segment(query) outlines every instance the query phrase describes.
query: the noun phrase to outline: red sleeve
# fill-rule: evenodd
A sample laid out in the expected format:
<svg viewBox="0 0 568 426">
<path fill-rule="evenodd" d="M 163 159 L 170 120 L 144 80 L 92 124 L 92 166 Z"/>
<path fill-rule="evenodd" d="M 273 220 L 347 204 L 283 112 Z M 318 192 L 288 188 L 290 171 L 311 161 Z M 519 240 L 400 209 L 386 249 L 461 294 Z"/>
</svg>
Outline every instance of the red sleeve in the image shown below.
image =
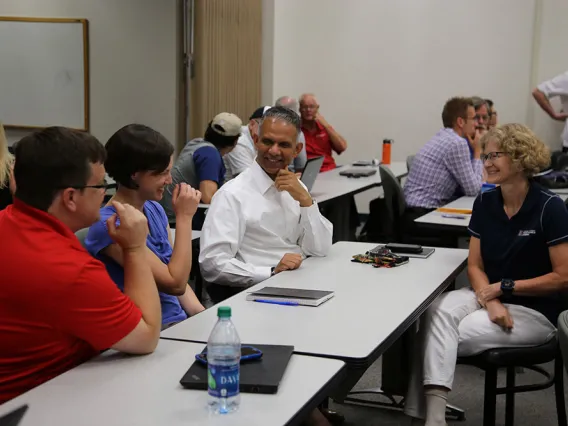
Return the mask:
<svg viewBox="0 0 568 426">
<path fill-rule="evenodd" d="M 67 333 L 87 342 L 97 350 L 107 349 L 128 335 L 139 324 L 142 314 L 138 307 L 125 295 L 118 288 L 108 274 L 104 266 L 100 261 L 93 259 L 86 263 L 78 277 L 60 296 L 57 308 L 51 313 L 58 327 Z"/>
</svg>

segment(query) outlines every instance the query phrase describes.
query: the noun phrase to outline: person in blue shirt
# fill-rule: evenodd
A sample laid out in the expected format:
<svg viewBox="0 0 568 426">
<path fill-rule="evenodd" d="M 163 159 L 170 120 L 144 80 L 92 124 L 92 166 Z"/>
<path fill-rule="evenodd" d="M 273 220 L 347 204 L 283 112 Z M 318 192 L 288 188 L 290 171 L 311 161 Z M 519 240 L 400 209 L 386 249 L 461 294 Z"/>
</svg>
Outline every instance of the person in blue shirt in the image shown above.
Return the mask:
<svg viewBox="0 0 568 426">
<path fill-rule="evenodd" d="M 172 199 L 174 188 L 180 183 L 185 182 L 194 188 L 199 189 L 202 195 L 202 203 L 210 204 L 213 196 L 218 189 L 224 182 L 226 170 L 223 160 L 224 156 L 233 150 L 241 134 L 242 121 L 236 115 L 224 112 L 215 116 L 206 129 L 204 137 L 191 140 L 186 144 L 180 153 L 172 169 L 172 183 L 167 186 L 161 202 L 171 224 L 175 225 L 175 214 Z M 193 229 L 200 230 L 204 219 L 203 211 L 199 211 L 194 220 Z"/>
<path fill-rule="evenodd" d="M 532 181 L 532 177 L 550 163 L 550 153 L 543 143 L 525 126 L 518 124 L 508 124 L 491 129 L 481 140 L 482 156 L 488 182 L 499 186 L 480 194 L 475 201 L 468 230 L 471 235 L 468 262 L 468 274 L 471 286 L 443 294 L 430 307 L 421 321 L 415 360 L 406 400 L 405 412 L 416 419 L 425 418 L 428 426 L 445 425 L 445 411 L 448 394 L 452 387 L 457 357 L 475 355 L 492 348 L 534 346 L 543 344 L 555 336 L 557 318 L 562 308 L 560 292 L 568 288 L 568 211 L 561 198 Z"/>
<path fill-rule="evenodd" d="M 132 124 L 119 129 L 106 143 L 107 159 L 105 163 L 106 172 L 119 184 L 116 193 L 105 207 L 100 210 L 100 220 L 90 227 L 85 243 L 87 250 L 104 263 L 110 276 L 122 291 L 124 286 L 124 259 L 122 249 L 108 235 L 107 220 L 117 217 L 112 201 L 131 205 L 143 212 L 148 221 L 149 232 L 146 255 L 159 290 L 162 312 L 162 323 L 163 327 L 179 322 L 204 309 L 191 288 L 187 285 L 192 263 L 192 221 L 201 197 L 201 193 L 183 182 L 175 186 L 172 201 L 177 224 L 177 235 L 173 244 L 167 218 L 163 209 L 158 202 L 163 196 L 166 185 L 171 183 L 172 156 L 174 151 L 172 144 L 160 133 L 144 125 Z"/>
</svg>

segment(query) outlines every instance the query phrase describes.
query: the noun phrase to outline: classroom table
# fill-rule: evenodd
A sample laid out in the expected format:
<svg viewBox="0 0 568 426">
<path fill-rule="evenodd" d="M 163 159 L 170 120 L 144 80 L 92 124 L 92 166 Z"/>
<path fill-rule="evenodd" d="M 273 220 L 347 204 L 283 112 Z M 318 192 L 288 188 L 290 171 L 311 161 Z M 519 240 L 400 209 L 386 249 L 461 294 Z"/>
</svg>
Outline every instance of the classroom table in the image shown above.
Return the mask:
<svg viewBox="0 0 568 426">
<path fill-rule="evenodd" d="M 335 360 L 293 355 L 282 380 L 278 393 L 273 395 L 241 393 L 241 405 L 238 411 L 224 416 L 209 414 L 207 407 L 207 392 L 181 388 L 179 381 L 194 361 L 194 355 L 203 349 L 203 344 L 161 340 L 154 354 L 136 357 L 109 351 L 0 406 L 0 416 L 24 404 L 30 407 L 19 426 L 130 426 L 150 426 L 225 425 L 238 426 L 293 425 L 300 424 L 304 417 L 324 399 L 343 374 L 344 362 Z"/>
<path fill-rule="evenodd" d="M 326 290 L 334 290 L 335 296 L 318 307 L 272 305 L 246 301 L 246 290 L 221 303 L 233 308 L 233 320 L 242 341 L 271 344 L 294 345 L 295 353 L 340 359 L 357 368 L 366 368 L 380 356 L 425 310 L 464 268 L 468 254 L 467 250 L 437 248 L 434 254 L 427 259 L 410 259 L 409 263 L 392 269 L 375 268 L 370 265 L 351 262 L 351 257 L 373 248 L 377 244 L 342 242 L 333 245 L 328 256 L 321 258 L 313 257 L 306 260 L 298 270 L 280 273 L 253 287 L 249 291 L 268 286 Z M 200 342 L 206 342 L 210 332 L 216 321 L 216 308 L 211 308 L 162 332 L 161 338 Z"/>
<path fill-rule="evenodd" d="M 353 195 L 381 185 L 380 173 L 378 167 L 376 167 L 377 173 L 369 177 L 351 178 L 339 174 L 341 171 L 349 168 L 356 168 L 356 166 L 346 165 L 329 171 L 320 173 L 317 178 L 311 191 L 311 195 L 315 198 L 320 205 L 337 198 L 348 195 Z M 406 162 L 394 162 L 389 166 L 396 178 L 402 178 L 408 174 Z"/>
<path fill-rule="evenodd" d="M 423 224 L 429 228 L 437 229 L 441 231 L 445 231 L 465 233 L 469 224 L 471 218 L 471 214 L 455 214 L 456 218 L 452 217 L 444 217 L 444 215 L 448 215 L 448 213 L 441 212 L 434 210 L 414 220 L 417 223 Z M 461 209 L 466 209 L 471 210 L 473 206 L 476 197 L 467 197 L 463 196 L 444 206 L 444 208 Z M 558 195 L 564 202 L 568 197 L 568 190 L 564 189 L 559 190 L 550 190 Z M 450 215 L 455 216 L 452 212 Z"/>
</svg>

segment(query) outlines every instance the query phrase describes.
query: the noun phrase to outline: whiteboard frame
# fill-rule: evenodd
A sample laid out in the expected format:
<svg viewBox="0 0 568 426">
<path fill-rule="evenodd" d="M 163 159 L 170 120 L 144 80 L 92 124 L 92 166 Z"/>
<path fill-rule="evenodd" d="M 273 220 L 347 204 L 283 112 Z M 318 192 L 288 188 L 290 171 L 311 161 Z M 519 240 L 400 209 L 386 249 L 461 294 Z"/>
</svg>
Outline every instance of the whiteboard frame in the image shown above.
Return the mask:
<svg viewBox="0 0 568 426">
<path fill-rule="evenodd" d="M 89 131 L 90 123 L 90 114 L 89 107 L 90 103 L 89 98 L 89 81 L 89 51 L 88 28 L 88 19 L 62 18 L 45 18 L 23 17 L 0 16 L 0 21 L 7 21 L 26 22 L 31 23 L 35 22 L 48 23 L 81 23 L 83 28 L 83 46 L 84 92 L 84 126 L 75 130 L 80 130 Z M 42 126 L 35 126 L 4 123 L 4 128 L 11 129 L 42 129 L 46 127 Z"/>
</svg>

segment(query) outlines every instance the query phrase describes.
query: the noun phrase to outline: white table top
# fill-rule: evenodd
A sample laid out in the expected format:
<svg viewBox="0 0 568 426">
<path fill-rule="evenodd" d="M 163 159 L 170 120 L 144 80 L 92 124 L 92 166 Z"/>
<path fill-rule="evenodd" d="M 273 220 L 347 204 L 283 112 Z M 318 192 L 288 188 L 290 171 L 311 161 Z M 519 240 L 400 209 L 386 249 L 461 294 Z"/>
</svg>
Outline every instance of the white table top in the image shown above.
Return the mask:
<svg viewBox="0 0 568 426">
<path fill-rule="evenodd" d="M 242 394 L 240 410 L 227 416 L 209 415 L 207 408 L 207 392 L 183 389 L 179 381 L 193 362 L 195 354 L 200 352 L 204 345 L 192 343 L 161 340 L 155 352 L 151 355 L 138 357 L 127 356 L 110 351 L 0 406 L 0 416 L 23 404 L 29 404 L 29 408 L 20 426 L 98 426 L 215 425 L 248 426 L 283 425 L 290 421 L 345 365 L 342 361 L 293 355 L 288 366 L 277 395 Z"/>
<path fill-rule="evenodd" d="M 358 193 L 373 187 L 380 186 L 381 182 L 379 171 L 377 166 L 377 172 L 374 176 L 355 178 L 351 178 L 339 175 L 340 171 L 354 167 L 351 165 L 347 165 L 333 170 L 321 173 L 318 176 L 311 191 L 311 195 L 320 203 L 345 195 Z M 406 176 L 408 172 L 407 167 L 405 162 L 393 162 L 390 166 L 393 173 L 397 178 Z"/>
<path fill-rule="evenodd" d="M 435 211 L 433 211 L 416 219 L 415 222 L 433 225 L 438 225 L 446 227 L 452 227 L 465 230 L 469 225 L 471 214 L 465 215 L 456 213 L 457 216 L 466 216 L 466 219 L 443 217 L 446 213 Z M 476 197 L 466 197 L 464 196 L 444 206 L 444 208 L 467 209 L 472 209 Z M 564 189 L 565 190 L 550 190 L 558 195 L 564 202 L 568 197 L 568 190 Z"/>
<path fill-rule="evenodd" d="M 274 344 L 293 345 L 296 351 L 304 354 L 321 355 L 344 359 L 368 360 L 386 339 L 418 311 L 425 309 L 423 304 L 437 292 L 453 273 L 464 268 L 468 250 L 438 248 L 429 259 L 411 259 L 408 264 L 392 269 L 375 268 L 370 265 L 350 262 L 353 255 L 364 253 L 377 244 L 341 242 L 333 246 L 327 258 L 308 258 L 298 270 L 281 273 L 253 287 L 259 289 L 265 286 L 272 286 L 335 291 L 335 296 L 318 307 L 272 305 L 246 301 L 246 290 L 220 304 L 233 307 L 233 320 L 243 342 L 254 344 Z M 211 308 L 162 332 L 161 337 L 205 342 L 216 321 L 216 308 Z"/>
</svg>

